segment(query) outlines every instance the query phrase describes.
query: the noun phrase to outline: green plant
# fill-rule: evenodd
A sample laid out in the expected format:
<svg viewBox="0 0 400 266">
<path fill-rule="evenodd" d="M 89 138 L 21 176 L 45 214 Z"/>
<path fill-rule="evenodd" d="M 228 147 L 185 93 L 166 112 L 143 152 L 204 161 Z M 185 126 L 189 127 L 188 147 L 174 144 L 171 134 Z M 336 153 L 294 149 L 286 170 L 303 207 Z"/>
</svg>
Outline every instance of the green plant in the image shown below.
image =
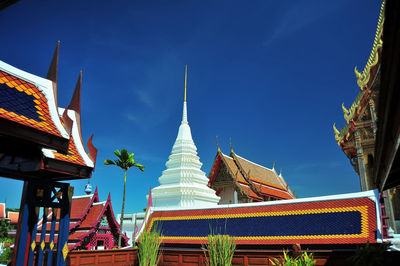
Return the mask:
<svg viewBox="0 0 400 266">
<path fill-rule="evenodd" d="M 133 157 L 135 155 L 132 153 L 128 153 L 126 149 L 122 149 L 121 152 L 118 150 L 114 151 L 115 156 L 116 155 L 118 159 L 115 160 L 107 159 L 104 162 L 105 165 L 115 165 L 119 167 L 124 170 L 124 184 L 123 197 L 121 214 L 120 221 L 120 232 L 118 240 L 118 248 L 122 247 L 121 246 L 121 237 L 123 228 L 124 208 L 125 204 L 126 184 L 126 174 L 128 170 L 132 167 L 136 167 L 139 168 L 143 173 L 145 166 L 140 164 L 135 161 Z"/>
<path fill-rule="evenodd" d="M 276 258 L 273 258 L 273 260 L 269 259 L 272 265 L 286 266 L 311 266 L 316 264 L 316 260 L 313 258 L 313 254 L 311 253 L 304 252 L 299 256 L 294 258 L 287 254 L 287 252 L 283 251 L 283 259 L 281 256 L 281 261 Z"/>
<path fill-rule="evenodd" d="M 0 238 L 3 238 L 8 236 L 8 231 L 12 229 L 11 228 L 9 221 L 5 220 L 0 220 Z"/>
<path fill-rule="evenodd" d="M 350 257 L 350 259 L 354 265 L 384 265 L 385 263 L 385 254 L 388 248 L 388 244 L 381 244 L 371 245 L 368 241 L 365 246 L 359 247 L 356 250 L 354 255 Z"/>
<path fill-rule="evenodd" d="M 207 265 L 216 266 L 224 266 L 231 265 L 232 260 L 236 247 L 235 241 L 234 237 L 227 235 L 215 235 L 211 232 L 208 236 L 208 244 L 202 247 L 205 254 L 206 260 Z"/>
<path fill-rule="evenodd" d="M 139 238 L 139 245 L 138 243 L 139 248 L 138 252 L 139 264 L 141 266 L 152 266 L 157 265 L 160 257 L 159 254 L 159 249 L 161 242 L 160 234 L 157 232 L 152 231 L 154 232 L 143 232 Z"/>
<path fill-rule="evenodd" d="M 0 256 L 0 264 L 4 264 L 6 265 L 11 262 L 13 254 L 13 250 L 9 247 L 5 247 L 3 251 Z"/>
</svg>

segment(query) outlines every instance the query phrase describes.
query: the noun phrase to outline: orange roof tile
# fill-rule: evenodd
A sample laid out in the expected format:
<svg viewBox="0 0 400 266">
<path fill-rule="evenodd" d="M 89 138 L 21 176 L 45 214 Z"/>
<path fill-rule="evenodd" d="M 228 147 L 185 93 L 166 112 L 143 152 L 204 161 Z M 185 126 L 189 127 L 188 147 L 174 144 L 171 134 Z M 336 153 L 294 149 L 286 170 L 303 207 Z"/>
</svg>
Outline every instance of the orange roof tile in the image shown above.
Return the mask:
<svg viewBox="0 0 400 266">
<path fill-rule="evenodd" d="M 13 212 L 9 211 L 7 214 L 9 219 L 10 219 L 10 224 L 17 224 L 18 222 L 19 216 L 19 212 Z"/>
<path fill-rule="evenodd" d="M 5 203 L 0 203 L 0 219 L 5 219 L 6 217 L 5 208 L 6 210 Z"/>
<path fill-rule="evenodd" d="M 276 187 L 282 189 L 286 190 L 286 188 L 287 184 L 277 175 L 275 171 L 272 170 L 252 162 L 248 160 L 237 155 L 236 156 L 240 164 L 243 168 L 246 173 L 250 172 L 251 180 L 252 180 L 268 185 Z"/>
</svg>

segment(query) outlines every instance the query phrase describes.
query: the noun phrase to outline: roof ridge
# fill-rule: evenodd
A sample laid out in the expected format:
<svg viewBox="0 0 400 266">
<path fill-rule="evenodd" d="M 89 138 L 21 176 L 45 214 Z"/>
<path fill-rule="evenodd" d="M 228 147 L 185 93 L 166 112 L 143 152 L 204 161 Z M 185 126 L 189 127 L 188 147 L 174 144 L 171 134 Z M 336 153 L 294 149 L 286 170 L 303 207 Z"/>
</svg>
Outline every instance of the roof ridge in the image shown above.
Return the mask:
<svg viewBox="0 0 400 266">
<path fill-rule="evenodd" d="M 239 155 L 235 154 L 235 156 L 239 157 L 239 158 L 244 160 L 248 162 L 258 166 L 265 169 L 275 173 L 276 175 L 276 172 L 274 170 L 267 167 L 263 166 L 259 164 L 249 160 Z"/>
<path fill-rule="evenodd" d="M 95 194 L 88 194 L 90 195 L 85 195 L 73 196 L 72 199 L 76 199 L 90 197 L 90 198 Z"/>
</svg>

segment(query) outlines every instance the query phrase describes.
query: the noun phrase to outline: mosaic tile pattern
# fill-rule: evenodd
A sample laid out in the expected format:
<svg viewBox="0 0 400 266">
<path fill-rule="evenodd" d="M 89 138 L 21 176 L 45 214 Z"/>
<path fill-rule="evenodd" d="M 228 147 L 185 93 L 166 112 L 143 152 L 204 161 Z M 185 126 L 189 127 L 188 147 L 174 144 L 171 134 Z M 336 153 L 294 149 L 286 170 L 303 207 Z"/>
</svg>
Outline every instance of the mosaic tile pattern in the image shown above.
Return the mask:
<svg viewBox="0 0 400 266">
<path fill-rule="evenodd" d="M 72 134 L 69 141 L 68 152 L 67 154 L 63 154 L 56 152 L 54 153 L 55 159 L 72 163 L 86 166 L 86 164 L 83 159 L 81 155 L 79 153 L 75 145 L 73 137 L 72 138 Z"/>
<path fill-rule="evenodd" d="M 376 242 L 375 235 L 377 228 L 376 221 L 375 202 L 368 198 L 360 198 L 356 199 L 350 199 L 315 202 L 246 207 L 239 207 L 227 209 L 213 209 L 154 212 L 149 219 L 148 230 L 161 229 L 162 238 L 164 243 L 205 243 L 210 230 L 215 234 L 228 234 L 235 237 L 237 244 L 342 244 Z"/>
<path fill-rule="evenodd" d="M 40 90 L 34 85 L 0 70 L 0 117 L 49 133 L 57 136 L 61 136 L 61 134 L 55 125 L 51 118 L 49 111 L 48 103 L 46 98 Z"/>
</svg>

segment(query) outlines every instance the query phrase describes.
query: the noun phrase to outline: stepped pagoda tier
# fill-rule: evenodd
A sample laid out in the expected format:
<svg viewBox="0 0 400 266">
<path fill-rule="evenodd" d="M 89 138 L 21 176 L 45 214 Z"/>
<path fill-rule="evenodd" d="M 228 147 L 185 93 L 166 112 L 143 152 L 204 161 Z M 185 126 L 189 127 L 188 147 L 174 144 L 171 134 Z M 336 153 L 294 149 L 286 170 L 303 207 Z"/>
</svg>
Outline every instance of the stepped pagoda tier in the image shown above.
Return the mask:
<svg viewBox="0 0 400 266">
<path fill-rule="evenodd" d="M 218 146 L 217 154 L 209 174 L 209 186 L 217 191 L 217 195 L 221 197 L 219 204 L 229 204 L 277 200 L 288 199 L 293 199 L 294 196 L 281 174 L 277 174 L 274 168 L 270 169 L 250 161 L 234 153 L 232 148 L 230 156 L 223 154 Z"/>
<path fill-rule="evenodd" d="M 163 171 L 162 175 L 159 179 L 160 185 L 152 189 L 152 196 L 153 206 L 159 208 L 199 207 L 217 205 L 219 198 L 215 193 L 215 191 L 207 186 L 209 180 L 201 169 L 202 164 L 197 154 L 197 149 L 192 138 L 191 131 L 188 123 L 187 116 L 186 87 L 186 74 L 185 76 L 185 96 L 183 106 L 183 114 L 177 137 L 173 146 L 171 154 L 166 164 L 167 169 Z"/>
</svg>

